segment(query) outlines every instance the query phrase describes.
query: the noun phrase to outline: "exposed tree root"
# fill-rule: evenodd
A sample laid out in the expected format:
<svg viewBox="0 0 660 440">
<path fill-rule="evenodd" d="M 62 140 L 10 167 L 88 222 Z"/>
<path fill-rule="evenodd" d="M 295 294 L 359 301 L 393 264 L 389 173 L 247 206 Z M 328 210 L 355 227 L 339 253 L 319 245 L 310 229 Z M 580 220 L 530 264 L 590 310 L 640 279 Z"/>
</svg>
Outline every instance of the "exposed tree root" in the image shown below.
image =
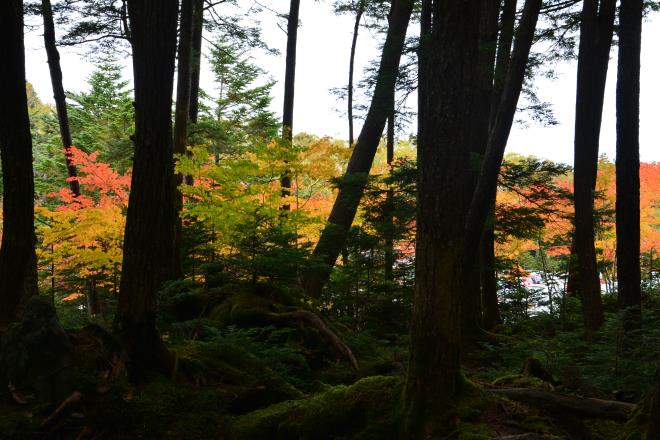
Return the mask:
<svg viewBox="0 0 660 440">
<path fill-rule="evenodd" d="M 635 405 L 630 403 L 604 400 L 592 398 L 581 398 L 563 395 L 558 393 L 522 388 L 505 388 L 488 390 L 492 393 L 505 396 L 510 399 L 552 411 L 561 411 L 568 412 L 572 415 L 593 418 L 620 420 L 625 421 L 634 409 Z"/>
<path fill-rule="evenodd" d="M 356 358 L 350 349 L 335 332 L 331 330 L 319 316 L 307 310 L 298 309 L 290 312 L 274 313 L 268 313 L 267 317 L 274 321 L 303 321 L 311 325 L 320 331 L 330 342 L 337 351 L 347 359 L 355 370 L 359 370 L 359 364 Z"/>
<path fill-rule="evenodd" d="M 43 421 L 41 425 L 42 427 L 47 426 L 62 416 L 67 410 L 70 406 L 82 400 L 82 393 L 78 391 L 75 391 L 60 404 L 56 410 Z"/>
</svg>

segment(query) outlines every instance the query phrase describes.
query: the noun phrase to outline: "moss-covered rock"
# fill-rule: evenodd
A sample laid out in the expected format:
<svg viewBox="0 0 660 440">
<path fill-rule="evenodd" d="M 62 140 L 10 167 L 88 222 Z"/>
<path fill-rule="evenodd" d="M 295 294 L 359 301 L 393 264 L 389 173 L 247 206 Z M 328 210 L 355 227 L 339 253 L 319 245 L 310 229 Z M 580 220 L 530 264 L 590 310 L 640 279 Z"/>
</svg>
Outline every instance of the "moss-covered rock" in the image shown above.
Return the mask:
<svg viewBox="0 0 660 440">
<path fill-rule="evenodd" d="M 350 386 L 339 386 L 333 387 L 322 393 L 306 399 L 284 402 L 236 418 L 230 427 L 230 438 L 238 440 L 249 439 L 253 440 L 266 439 L 329 439 L 348 438 L 365 440 L 387 438 L 391 435 L 396 423 L 395 411 L 402 388 L 402 381 L 398 378 L 392 377 L 376 376 L 363 379 Z"/>
</svg>

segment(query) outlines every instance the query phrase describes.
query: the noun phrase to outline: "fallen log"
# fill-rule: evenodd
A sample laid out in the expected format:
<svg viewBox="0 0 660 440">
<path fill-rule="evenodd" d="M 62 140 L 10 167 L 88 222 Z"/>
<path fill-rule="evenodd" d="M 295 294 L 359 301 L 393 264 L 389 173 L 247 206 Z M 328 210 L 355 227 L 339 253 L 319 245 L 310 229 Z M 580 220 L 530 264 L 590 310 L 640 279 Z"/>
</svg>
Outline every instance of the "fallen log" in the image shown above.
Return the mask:
<svg viewBox="0 0 660 440">
<path fill-rule="evenodd" d="M 326 337 L 336 350 L 346 358 L 355 370 L 359 370 L 359 365 L 357 360 L 351 350 L 339 337 L 335 332 L 331 330 L 319 316 L 309 311 L 299 309 L 290 312 L 274 313 L 268 313 L 267 317 L 274 321 L 303 321 L 311 325 L 317 329 Z"/>
<path fill-rule="evenodd" d="M 502 389 L 494 389 L 488 390 L 494 394 L 501 395 L 513 400 L 545 409 L 556 412 L 560 411 L 569 412 L 574 415 L 590 418 L 621 420 L 625 421 L 636 406 L 630 403 L 617 401 L 612 401 L 593 398 L 583 398 L 568 396 L 553 392 L 523 388 L 504 388 Z"/>
</svg>

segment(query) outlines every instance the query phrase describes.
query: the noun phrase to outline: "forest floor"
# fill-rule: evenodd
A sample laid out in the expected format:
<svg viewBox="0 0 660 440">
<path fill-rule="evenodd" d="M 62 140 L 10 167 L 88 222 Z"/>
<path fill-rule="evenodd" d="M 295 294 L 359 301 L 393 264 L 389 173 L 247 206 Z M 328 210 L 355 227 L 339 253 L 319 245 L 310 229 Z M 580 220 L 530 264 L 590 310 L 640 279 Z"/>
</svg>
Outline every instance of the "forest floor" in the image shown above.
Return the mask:
<svg viewBox="0 0 660 440">
<path fill-rule="evenodd" d="M 255 308 L 245 307 L 243 320 L 238 318 L 239 306 L 234 304 L 230 323 L 218 305 L 202 318 L 180 320 L 169 317 L 163 337 L 178 359 L 175 377 L 152 376 L 139 385 L 129 383 L 126 367 L 117 354 L 115 340 L 97 324 L 67 329 L 75 350 L 74 373 L 75 391 L 64 404 L 41 404 L 28 394 L 11 393 L 0 406 L 0 439 L 396 439 L 398 406 L 403 388 L 407 353 L 407 335 L 369 331 L 354 331 L 332 320 L 332 326 L 353 350 L 361 365 L 356 372 L 329 344 L 317 329 L 303 322 L 270 324 L 262 321 Z M 646 349 L 622 355 L 612 340 L 617 332 L 611 316 L 598 343 L 583 342 L 577 323 L 540 316 L 503 329 L 499 334 L 489 334 L 464 358 L 466 384 L 463 401 L 453 410 L 454 432 L 436 438 L 459 439 L 635 439 L 643 423 L 643 406 L 623 405 L 601 414 L 589 412 L 593 402 L 627 401 L 635 404 L 647 394 L 653 381 L 653 354 Z M 571 396 L 587 408 L 575 408 L 543 399 L 554 396 Z M 538 391 L 542 397 L 530 399 L 498 392 L 502 390 L 520 389 Z M 642 336 L 645 342 L 657 344 L 659 329 L 648 328 Z"/>
</svg>

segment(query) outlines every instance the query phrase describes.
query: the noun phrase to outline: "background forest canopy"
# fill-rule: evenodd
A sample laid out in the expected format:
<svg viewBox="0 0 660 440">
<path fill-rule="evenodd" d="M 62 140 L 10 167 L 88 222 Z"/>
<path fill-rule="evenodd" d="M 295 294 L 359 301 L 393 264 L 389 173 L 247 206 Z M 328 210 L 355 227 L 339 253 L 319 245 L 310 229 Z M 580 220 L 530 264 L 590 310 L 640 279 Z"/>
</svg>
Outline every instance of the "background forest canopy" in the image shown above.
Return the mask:
<svg viewBox="0 0 660 440">
<path fill-rule="evenodd" d="M 660 163 L 640 161 L 640 63 L 642 24 L 656 16 L 658 2 L 637 0 L 465 0 L 327 0 L 323 3 L 186 0 L 10 0 L 0 8 L 0 41 L 7 41 L 9 58 L 1 68 L 0 146 L 3 208 L 0 212 L 0 383 L 0 430 L 10 438 L 41 434 L 117 438 L 132 432 L 147 438 L 307 438 L 321 432 L 329 438 L 383 438 L 400 431 L 402 438 L 512 438 L 505 435 L 539 434 L 540 438 L 660 438 L 660 374 L 655 371 L 660 343 Z M 294 105 L 316 81 L 296 68 L 298 30 L 311 10 L 329 5 L 336 15 L 350 18 L 351 46 L 336 48 L 332 63 L 347 64 L 331 93 L 348 138 L 298 131 Z M 508 151 L 512 127 L 553 127 L 562 120 L 539 86 L 556 77 L 562 65 L 576 65 L 574 152 L 572 165 Z M 42 38 L 55 103 L 45 102 L 26 78 L 24 40 Z M 601 123 L 609 92 L 616 100 L 616 158 L 601 153 Z M 75 92 L 64 88 L 69 67 L 60 64 L 74 52 L 94 69 Z M 378 43 L 368 64 L 358 61 L 365 34 Z M 279 55 L 286 62 L 279 73 L 262 60 Z M 617 85 L 612 94 L 606 86 L 608 67 Z"/>
</svg>

